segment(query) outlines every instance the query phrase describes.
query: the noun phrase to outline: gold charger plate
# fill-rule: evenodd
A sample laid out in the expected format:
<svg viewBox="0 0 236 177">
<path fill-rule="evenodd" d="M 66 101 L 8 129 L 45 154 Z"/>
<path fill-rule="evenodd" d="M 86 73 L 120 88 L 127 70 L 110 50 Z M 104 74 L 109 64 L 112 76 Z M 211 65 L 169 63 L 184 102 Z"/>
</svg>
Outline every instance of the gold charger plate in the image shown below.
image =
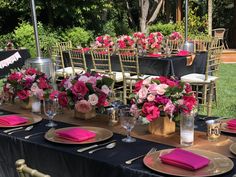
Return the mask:
<svg viewBox="0 0 236 177">
<path fill-rule="evenodd" d="M 96 136 L 93 138 L 83 141 L 79 142 L 73 141 L 67 140 L 69 139 L 60 138 L 60 137 L 56 135 L 56 131 L 63 130 L 67 130 L 71 128 L 75 128 L 76 127 L 71 127 L 56 129 L 53 131 L 48 131 L 45 135 L 44 137 L 49 141 L 57 143 L 66 144 L 87 144 L 100 142 L 108 139 L 112 137 L 114 133 L 109 130 L 103 128 L 97 127 L 93 127 L 85 126 L 83 127 L 79 127 L 93 132 L 96 133 Z"/>
<path fill-rule="evenodd" d="M 236 154 L 236 143 L 232 143 L 230 146 L 230 148 L 229 148 L 232 154 L 233 153 L 235 156 Z"/>
<path fill-rule="evenodd" d="M 166 164 L 162 163 L 160 159 L 158 157 L 162 154 L 170 152 L 170 151 L 174 149 L 165 149 L 167 150 L 163 150 L 155 152 L 145 156 L 143 160 L 144 164 L 149 168 L 155 171 L 160 172 L 164 174 L 179 176 L 188 177 L 200 177 L 213 176 L 223 174 L 229 171 L 233 168 L 234 164 L 231 159 L 223 155 L 214 152 L 202 150 L 188 149 L 188 151 L 204 156 L 209 159 L 210 159 L 210 161 L 209 165 L 205 167 L 195 171 L 186 170 L 181 168 Z"/>
<path fill-rule="evenodd" d="M 20 114 L 16 114 L 16 115 L 27 119 L 29 120 L 25 123 L 16 125 L 8 125 L 10 126 L 6 125 L 1 125 L 0 123 L 0 128 L 12 128 L 17 127 L 26 126 L 38 123 L 39 122 L 43 119 L 42 118 L 41 116 L 33 115 L 32 116 L 32 117 L 28 115 Z M 0 116 L 0 117 L 4 116 L 8 116 L 7 115 L 4 115 Z M 13 115 L 12 113 L 11 115 Z"/>
<path fill-rule="evenodd" d="M 220 120 L 221 122 L 221 131 L 223 132 L 236 134 L 236 130 L 227 128 L 227 121 L 232 120 L 230 118 L 228 119 Z"/>
</svg>

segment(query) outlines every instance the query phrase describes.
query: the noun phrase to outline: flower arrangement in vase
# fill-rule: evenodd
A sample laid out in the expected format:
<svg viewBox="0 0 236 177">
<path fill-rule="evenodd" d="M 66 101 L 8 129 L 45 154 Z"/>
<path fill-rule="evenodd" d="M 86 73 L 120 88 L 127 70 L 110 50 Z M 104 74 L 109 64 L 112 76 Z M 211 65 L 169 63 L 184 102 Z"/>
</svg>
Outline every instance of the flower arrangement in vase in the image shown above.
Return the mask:
<svg viewBox="0 0 236 177">
<path fill-rule="evenodd" d="M 133 35 L 134 40 L 138 48 L 140 47 L 142 50 L 146 50 L 147 45 L 146 44 L 146 38 L 145 33 L 139 32 L 135 32 Z"/>
<path fill-rule="evenodd" d="M 192 91 L 191 87 L 188 83 L 184 83 L 178 80 L 173 79 L 161 76 L 154 78 L 149 78 L 136 82 L 135 86 L 134 93 L 130 95 L 132 102 L 131 111 L 140 110 L 140 114 L 144 122 L 148 123 L 152 123 L 157 121 L 162 121 L 162 123 L 170 123 L 174 125 L 170 127 L 168 125 L 166 131 L 164 125 L 158 125 L 159 130 L 153 130 L 152 126 L 149 126 L 150 131 L 155 134 L 167 134 L 172 133 L 175 129 L 174 121 L 171 119 L 177 120 L 177 117 L 180 112 L 187 113 L 191 112 L 194 108 L 197 102 L 195 96 Z M 161 117 L 165 117 L 164 121 Z"/>
<path fill-rule="evenodd" d="M 157 53 L 161 48 L 161 44 L 163 40 L 163 36 L 162 33 L 158 32 L 152 32 L 154 33 L 150 33 L 148 37 L 146 39 L 147 48 L 150 54 L 151 53 Z"/>
<path fill-rule="evenodd" d="M 133 38 L 131 36 L 127 35 L 124 35 L 120 36 L 117 40 L 118 49 L 119 48 L 123 49 L 128 48 L 133 48 L 135 44 L 135 42 Z"/>
<path fill-rule="evenodd" d="M 112 48 L 114 45 L 114 43 L 111 36 L 106 34 L 104 35 L 103 35 L 96 37 L 95 46 L 101 48 Z"/>
<path fill-rule="evenodd" d="M 49 94 L 52 88 L 50 79 L 46 74 L 39 71 L 34 68 L 28 68 L 26 69 L 22 69 L 19 71 L 13 71 L 7 78 L 4 85 L 4 92 L 5 92 L 10 95 L 13 95 L 13 97 L 17 96 L 26 106 L 25 109 L 29 109 L 32 107 L 27 103 L 31 102 L 31 98 L 35 95 L 38 99 L 42 100 L 45 95 Z"/>
<path fill-rule="evenodd" d="M 179 40 L 183 39 L 182 35 L 178 32 L 172 32 L 169 37 L 170 40 Z"/>
<path fill-rule="evenodd" d="M 109 77 L 104 75 L 100 75 L 99 73 L 94 72 L 88 73 L 90 72 L 83 74 L 78 74 L 75 76 L 71 76 L 62 80 L 62 81 L 59 85 L 58 101 L 61 106 L 75 110 L 75 117 L 87 119 L 95 116 L 95 108 L 100 108 L 108 105 L 108 102 L 109 96 L 111 92 L 110 88 L 114 80 Z"/>
</svg>

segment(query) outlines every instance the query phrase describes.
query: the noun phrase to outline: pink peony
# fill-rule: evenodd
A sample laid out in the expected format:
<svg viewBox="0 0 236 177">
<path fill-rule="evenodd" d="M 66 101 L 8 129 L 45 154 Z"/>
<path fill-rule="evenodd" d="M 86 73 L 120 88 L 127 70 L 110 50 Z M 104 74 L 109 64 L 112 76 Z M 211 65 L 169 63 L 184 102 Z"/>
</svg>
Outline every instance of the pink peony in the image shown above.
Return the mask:
<svg viewBox="0 0 236 177">
<path fill-rule="evenodd" d="M 160 110 L 155 105 L 153 102 L 145 102 L 142 108 L 142 114 L 143 112 L 148 121 L 152 121 L 158 118 L 159 118 L 160 114 Z"/>
<path fill-rule="evenodd" d="M 171 116 L 173 116 L 173 114 L 175 110 L 175 106 L 170 99 L 168 102 L 164 107 L 164 111 Z"/>
<path fill-rule="evenodd" d="M 85 84 L 85 83 L 81 81 L 77 81 L 71 88 L 72 92 L 74 95 L 79 95 L 77 94 L 84 96 L 88 93 L 88 89 Z"/>
<path fill-rule="evenodd" d="M 88 101 L 84 100 L 82 100 L 78 101 L 75 105 L 75 109 L 79 112 L 83 113 L 87 113 L 91 111 L 92 110 L 92 106 L 91 105 Z"/>
<path fill-rule="evenodd" d="M 20 100 L 24 100 L 28 98 L 29 98 L 30 94 L 29 90 L 22 90 L 17 92 L 17 96 L 18 96 Z"/>
</svg>

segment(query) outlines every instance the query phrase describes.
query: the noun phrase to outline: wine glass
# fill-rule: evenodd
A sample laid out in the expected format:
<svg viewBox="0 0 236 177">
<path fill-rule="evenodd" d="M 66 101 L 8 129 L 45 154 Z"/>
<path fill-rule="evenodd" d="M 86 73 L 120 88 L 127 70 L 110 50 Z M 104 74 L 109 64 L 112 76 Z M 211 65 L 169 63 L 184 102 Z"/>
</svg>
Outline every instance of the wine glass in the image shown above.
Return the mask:
<svg viewBox="0 0 236 177">
<path fill-rule="evenodd" d="M 54 122 L 53 121 L 54 116 L 56 115 L 59 104 L 58 106 L 58 102 L 56 98 L 52 99 L 54 100 L 50 99 L 45 99 L 43 102 L 44 112 L 47 117 L 48 117 L 49 121 L 49 123 L 45 125 L 48 127 L 54 127 L 58 125 Z"/>
<path fill-rule="evenodd" d="M 126 108 L 128 107 L 124 108 L 121 108 L 120 111 L 120 120 L 121 126 L 127 130 L 127 134 L 126 138 L 123 138 L 122 141 L 127 143 L 131 143 L 136 141 L 136 139 L 130 136 L 131 132 L 135 125 L 136 121 L 136 116 L 132 115 L 131 111 L 130 113 L 130 108 Z"/>
</svg>

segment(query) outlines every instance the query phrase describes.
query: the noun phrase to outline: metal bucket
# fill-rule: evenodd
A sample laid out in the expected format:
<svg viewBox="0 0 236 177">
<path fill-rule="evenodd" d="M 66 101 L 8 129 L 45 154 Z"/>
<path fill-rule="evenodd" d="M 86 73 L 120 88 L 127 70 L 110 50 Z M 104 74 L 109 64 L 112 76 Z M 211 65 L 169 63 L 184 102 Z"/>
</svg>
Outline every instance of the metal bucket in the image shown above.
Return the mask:
<svg viewBox="0 0 236 177">
<path fill-rule="evenodd" d="M 185 50 L 191 53 L 194 53 L 194 43 L 190 41 L 185 41 L 183 48 L 183 50 Z"/>
<path fill-rule="evenodd" d="M 49 77 L 51 78 L 54 83 L 55 79 L 55 70 L 54 65 L 51 59 L 47 58 L 38 57 L 36 58 L 27 59 L 24 66 L 29 67 L 35 68 L 40 71 L 44 73 Z"/>
</svg>

